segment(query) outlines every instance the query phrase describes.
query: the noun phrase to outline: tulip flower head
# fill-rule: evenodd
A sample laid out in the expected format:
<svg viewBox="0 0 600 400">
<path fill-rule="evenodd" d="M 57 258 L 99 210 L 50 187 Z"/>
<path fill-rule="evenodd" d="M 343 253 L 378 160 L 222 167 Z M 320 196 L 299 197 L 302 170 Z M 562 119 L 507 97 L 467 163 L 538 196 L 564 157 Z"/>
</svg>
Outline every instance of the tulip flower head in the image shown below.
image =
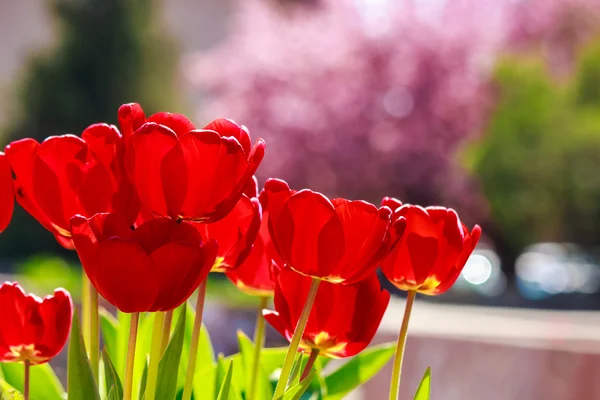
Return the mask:
<svg viewBox="0 0 600 400">
<path fill-rule="evenodd" d="M 265 185 L 265 200 L 270 213 L 269 228 L 274 245 L 282 259 L 294 270 L 305 275 L 336 283 L 351 284 L 367 277 L 375 270 L 388 251 L 391 243 L 389 239 L 388 231 L 392 212 L 387 206 L 378 208 L 368 202 L 339 199 L 330 200 L 322 194 L 305 189 L 297 192 L 290 189 L 286 182 L 270 178 Z M 399 218 L 391 228 L 396 231 L 402 231 L 403 219 Z"/>
<path fill-rule="evenodd" d="M 32 294 L 26 294 L 18 283 L 5 282 L 0 287 L 0 362 L 19 362 L 28 361 L 32 364 L 42 364 L 47 362 L 59 353 L 63 348 L 70 332 L 73 309 L 70 293 L 63 289 L 56 289 L 53 295 L 42 299 Z"/>
<path fill-rule="evenodd" d="M 73 215 L 78 214 L 88 217 L 101 212 L 122 213 L 130 222 L 134 221 L 139 211 L 139 201 L 125 174 L 122 162 L 123 154 L 122 137 L 115 126 L 104 124 L 94 124 L 84 130 L 81 137 L 70 135 L 49 137 L 40 144 L 36 140 L 28 138 L 13 142 L 6 147 L 6 157 L 15 175 L 14 188 L 16 199 L 22 207 L 47 229 L 55 235 L 60 244 L 69 249 L 73 249 L 69 221 Z"/>
<path fill-rule="evenodd" d="M 251 250 L 248 256 L 240 266 L 234 270 L 227 273 L 227 277 L 242 291 L 248 294 L 256 296 L 273 296 L 275 288 L 274 272 L 279 271 L 284 264 L 274 247 L 271 239 L 268 226 L 269 216 L 269 212 L 267 207 L 266 192 L 263 190 L 259 196 L 259 200 L 262 207 L 262 217 L 257 237 Z"/>
<path fill-rule="evenodd" d="M 6 229 L 11 220 L 14 207 L 14 198 L 13 191 L 12 174 L 10 166 L 3 152 L 0 152 L 0 233 Z"/>
<path fill-rule="evenodd" d="M 122 311 L 128 313 L 166 311 L 174 309 L 186 301 L 193 292 L 207 276 L 213 266 L 217 252 L 217 245 L 215 241 L 202 242 L 202 238 L 194 226 L 185 222 L 179 223 L 171 219 L 161 217 L 148 220 L 133 231 L 121 215 L 103 213 L 88 219 L 82 216 L 74 216 L 71 221 L 74 243 L 84 269 L 92 284 L 105 299 Z"/>
<path fill-rule="evenodd" d="M 441 207 L 424 207 L 408 205 L 402 205 L 395 209 L 393 219 L 406 218 L 405 230 L 382 264 L 382 270 L 387 279 L 398 288 L 402 290 L 413 291 L 429 295 L 437 295 L 445 292 L 452 286 L 460 274 L 467 260 L 476 246 L 481 234 L 481 228 L 476 224 L 471 231 L 462 223 L 454 210 Z M 383 203 L 391 205 L 398 200 L 385 198 Z"/>
<path fill-rule="evenodd" d="M 299 348 L 302 352 L 309 353 L 316 348 L 321 355 L 333 358 L 341 358 L 354 356 L 366 348 L 373 338 L 379 326 L 390 299 L 389 293 L 381 288 L 377 276 L 374 271 L 369 277 L 353 285 L 338 285 L 327 282 L 321 282 Z M 277 275 L 274 302 L 274 311 L 264 310 L 263 314 L 268 323 L 289 340 L 291 340 L 302 311 L 311 283 L 311 278 L 299 274 L 289 268 L 284 268 Z"/>
<path fill-rule="evenodd" d="M 125 160 L 128 173 L 142 202 L 154 215 L 167 216 L 177 220 L 188 220 L 208 222 L 215 222 L 225 217 L 235 206 L 264 156 L 265 142 L 260 138 L 253 148 L 248 130 L 228 119 L 218 119 L 198 130 L 184 115 L 162 112 L 154 114 L 146 119 L 140 106 L 136 104 L 125 104 L 119 110 L 119 121 L 127 142 Z"/>
<path fill-rule="evenodd" d="M 202 238 L 207 239 L 214 239 L 218 244 L 218 249 L 217 258 L 211 272 L 227 272 L 235 270 L 248 257 L 258 233 L 261 222 L 261 209 L 260 204 L 257 198 L 250 198 L 243 194 L 234 208 L 225 218 L 213 223 L 194 223 Z"/>
</svg>

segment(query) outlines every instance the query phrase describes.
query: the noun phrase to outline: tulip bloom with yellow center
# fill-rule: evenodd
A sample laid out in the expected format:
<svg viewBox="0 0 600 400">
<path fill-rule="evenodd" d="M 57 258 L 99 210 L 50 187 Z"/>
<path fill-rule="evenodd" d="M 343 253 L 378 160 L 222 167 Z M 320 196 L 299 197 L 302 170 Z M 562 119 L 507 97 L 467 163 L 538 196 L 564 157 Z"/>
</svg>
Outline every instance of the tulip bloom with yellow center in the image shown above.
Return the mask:
<svg viewBox="0 0 600 400">
<path fill-rule="evenodd" d="M 308 354 L 315 350 L 321 355 L 333 358 L 342 358 L 354 356 L 366 348 L 375 335 L 390 299 L 389 293 L 381 289 L 377 275 L 373 272 L 369 277 L 353 285 L 339 285 L 324 281 L 320 285 L 298 349 Z M 264 310 L 265 319 L 279 332 L 289 340 L 291 340 L 311 284 L 311 278 L 299 274 L 289 268 L 284 268 L 277 275 L 274 303 L 275 311 Z"/>
</svg>

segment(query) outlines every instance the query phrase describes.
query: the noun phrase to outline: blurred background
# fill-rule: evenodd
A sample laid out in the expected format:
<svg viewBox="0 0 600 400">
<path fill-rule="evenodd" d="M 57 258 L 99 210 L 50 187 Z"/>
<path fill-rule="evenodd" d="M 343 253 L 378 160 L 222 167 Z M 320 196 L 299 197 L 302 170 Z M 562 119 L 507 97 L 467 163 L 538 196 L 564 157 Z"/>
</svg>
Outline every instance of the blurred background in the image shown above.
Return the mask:
<svg viewBox="0 0 600 400">
<path fill-rule="evenodd" d="M 115 123 L 119 104 L 136 101 L 149 113 L 161 110 L 184 113 L 200 126 L 221 115 L 248 126 L 253 138 L 262 137 L 268 142 L 266 157 L 258 172 L 259 183 L 268 177 L 284 178 L 295 188 L 309 187 L 329 195 L 379 202 L 383 196 L 394 196 L 407 203 L 453 206 L 467 225 L 480 224 L 485 234 L 454 288 L 443 296 L 417 300 L 407 357 L 406 394 L 413 393 L 427 364 L 433 366 L 433 399 L 599 399 L 600 384 L 590 371 L 600 371 L 600 311 L 600 270 L 600 0 L 4 0 L 0 0 L 0 147 L 23 136 L 41 140 L 50 135 L 79 132 L 96 121 Z M 80 272 L 75 255 L 60 248 L 51 235 L 19 208 L 0 245 L 0 278 L 23 280 L 26 289 L 42 294 L 62 285 L 78 296 Z M 226 281 L 215 278 L 207 321 L 209 331 L 221 339 L 215 343 L 224 353 L 235 351 L 235 327 L 253 331 L 253 311 Z M 384 319 L 378 341 L 395 340 L 404 304 L 399 296 Z M 385 398 L 388 370 L 353 398 Z"/>
</svg>

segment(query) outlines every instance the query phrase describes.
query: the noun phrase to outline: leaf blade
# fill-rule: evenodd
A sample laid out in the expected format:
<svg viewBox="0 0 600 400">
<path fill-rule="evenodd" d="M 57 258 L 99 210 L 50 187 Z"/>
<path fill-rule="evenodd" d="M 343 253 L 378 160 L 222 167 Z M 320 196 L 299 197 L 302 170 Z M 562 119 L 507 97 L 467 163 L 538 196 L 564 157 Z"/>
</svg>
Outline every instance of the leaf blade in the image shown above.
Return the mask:
<svg viewBox="0 0 600 400">
<path fill-rule="evenodd" d="M 428 367 L 424 374 L 424 375 L 417 390 L 415 395 L 414 400 L 430 400 L 430 383 L 431 379 L 430 374 L 432 368 Z"/>
<path fill-rule="evenodd" d="M 69 400 L 100 400 L 98 390 L 91 368 L 90 363 L 87 357 L 85 347 L 81 333 L 77 313 L 74 313 L 72 323 L 71 335 L 69 343 L 68 354 L 68 369 L 67 380 L 68 396 Z"/>
<path fill-rule="evenodd" d="M 369 380 L 386 365 L 393 355 L 395 348 L 395 343 L 388 343 L 371 347 L 356 356 L 332 373 L 325 377 L 325 380 L 328 394 L 323 398 L 326 400 L 339 400 L 355 388 Z"/>
</svg>

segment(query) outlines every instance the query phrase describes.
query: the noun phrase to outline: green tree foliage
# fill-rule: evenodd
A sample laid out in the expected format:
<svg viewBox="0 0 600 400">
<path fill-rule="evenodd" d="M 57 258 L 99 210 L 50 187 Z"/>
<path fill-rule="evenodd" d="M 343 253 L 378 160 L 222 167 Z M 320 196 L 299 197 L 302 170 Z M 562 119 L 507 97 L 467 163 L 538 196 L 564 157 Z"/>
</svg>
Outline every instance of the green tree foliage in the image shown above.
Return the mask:
<svg viewBox="0 0 600 400">
<path fill-rule="evenodd" d="M 48 136 L 69 133 L 80 134 L 85 127 L 95 122 L 116 123 L 118 106 L 131 101 L 140 102 L 148 113 L 162 110 L 178 111 L 178 104 L 174 104 L 177 62 L 178 58 L 176 47 L 164 33 L 156 2 L 151 0 L 52 0 L 50 4 L 57 20 L 59 37 L 56 46 L 48 52 L 35 56 L 24 73 L 22 83 L 18 85 L 14 103 L 15 112 L 3 130 L 2 144 L 25 137 L 33 137 L 41 141 Z M 37 251 L 55 251 L 59 248 L 50 234 L 20 208 L 16 213 L 10 228 L 3 235 L 0 251 L 3 257 L 27 254 L 33 249 Z"/>
<path fill-rule="evenodd" d="M 582 50 L 575 63 L 573 74 L 567 78 L 552 76 L 542 59 L 521 56 L 503 60 L 498 65 L 495 76 L 499 99 L 484 136 L 467 150 L 467 163 L 471 170 L 480 180 L 482 188 L 489 202 L 493 218 L 512 252 L 520 252 L 526 245 L 539 241 L 571 241 L 587 245 L 600 245 L 600 40 L 595 40 Z"/>
<path fill-rule="evenodd" d="M 50 135 L 69 133 L 79 134 L 86 126 L 97 121 L 115 122 L 119 104 L 134 101 L 140 102 L 149 112 L 172 107 L 177 56 L 175 48 L 162 31 L 162 26 L 157 17 L 155 1 L 141 0 L 52 0 L 51 4 L 58 21 L 60 39 L 57 47 L 49 54 L 40 55 L 33 59 L 18 93 L 18 117 L 8 129 L 8 138 L 34 137 L 41 140 Z"/>
</svg>

